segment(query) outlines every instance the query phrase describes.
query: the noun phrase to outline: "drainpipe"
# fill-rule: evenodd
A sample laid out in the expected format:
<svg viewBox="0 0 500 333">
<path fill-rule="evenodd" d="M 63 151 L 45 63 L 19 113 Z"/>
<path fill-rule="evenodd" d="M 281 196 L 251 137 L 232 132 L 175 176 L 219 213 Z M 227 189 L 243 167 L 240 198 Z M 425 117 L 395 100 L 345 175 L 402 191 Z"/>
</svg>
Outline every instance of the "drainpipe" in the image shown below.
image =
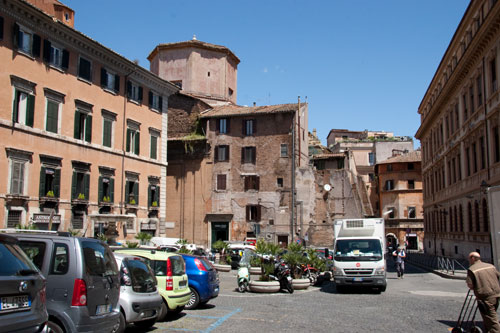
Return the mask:
<svg viewBox="0 0 500 333">
<path fill-rule="evenodd" d="M 298 165 L 300 168 L 301 156 L 301 129 L 300 122 L 301 116 L 300 107 L 300 96 L 298 96 L 298 109 L 297 122 L 298 132 L 297 136 L 298 144 L 298 154 L 299 156 L 298 161 Z"/>
<path fill-rule="evenodd" d="M 296 110 L 293 115 L 292 122 L 292 148 L 291 183 L 291 205 L 290 230 L 291 244 L 294 240 L 294 229 L 295 213 L 294 215 L 295 207 L 295 158 L 296 154 L 295 149 L 295 119 L 297 114 Z M 300 103 L 300 96 L 299 98 L 299 105 Z"/>
</svg>

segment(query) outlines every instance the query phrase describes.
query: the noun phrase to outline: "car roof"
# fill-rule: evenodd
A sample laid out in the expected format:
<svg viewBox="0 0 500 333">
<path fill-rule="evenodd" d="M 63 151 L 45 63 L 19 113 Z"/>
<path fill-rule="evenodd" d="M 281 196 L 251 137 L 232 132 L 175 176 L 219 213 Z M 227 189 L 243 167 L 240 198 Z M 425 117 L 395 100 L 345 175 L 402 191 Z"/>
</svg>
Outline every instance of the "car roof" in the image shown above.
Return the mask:
<svg viewBox="0 0 500 333">
<path fill-rule="evenodd" d="M 150 259 L 165 259 L 172 256 L 178 256 L 181 254 L 152 249 L 130 248 L 123 248 L 121 249 L 114 249 L 114 253 L 118 253 L 127 254 L 133 256 L 141 256 L 146 257 Z"/>
<path fill-rule="evenodd" d="M 18 239 L 10 235 L 0 233 L 0 242 L 5 243 L 9 243 L 13 244 L 17 243 Z"/>
</svg>

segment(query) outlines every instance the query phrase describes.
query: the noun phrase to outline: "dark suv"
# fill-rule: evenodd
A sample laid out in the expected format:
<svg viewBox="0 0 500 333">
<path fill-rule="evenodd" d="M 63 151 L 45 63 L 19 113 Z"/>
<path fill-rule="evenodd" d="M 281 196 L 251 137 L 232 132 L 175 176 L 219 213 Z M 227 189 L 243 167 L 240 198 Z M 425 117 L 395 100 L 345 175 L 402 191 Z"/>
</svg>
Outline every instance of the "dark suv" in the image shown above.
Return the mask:
<svg viewBox="0 0 500 333">
<path fill-rule="evenodd" d="M 118 328 L 119 322 L 119 308 L 118 304 L 120 287 L 119 274 L 115 259 L 107 244 L 95 239 L 74 237 L 69 235 L 60 235 L 48 232 L 44 233 L 33 231 L 28 233 L 20 233 L 12 234 L 17 237 L 22 248 L 47 279 L 47 309 L 49 316 L 48 326 L 55 332 L 74 332 L 89 331 L 110 332 Z"/>
<path fill-rule="evenodd" d="M 48 318 L 46 307 L 46 297 L 45 280 L 38 270 L 28 258 L 17 244 L 17 239 L 11 236 L 4 234 L 0 234 L 0 331 L 5 332 L 45 332 Z"/>
</svg>

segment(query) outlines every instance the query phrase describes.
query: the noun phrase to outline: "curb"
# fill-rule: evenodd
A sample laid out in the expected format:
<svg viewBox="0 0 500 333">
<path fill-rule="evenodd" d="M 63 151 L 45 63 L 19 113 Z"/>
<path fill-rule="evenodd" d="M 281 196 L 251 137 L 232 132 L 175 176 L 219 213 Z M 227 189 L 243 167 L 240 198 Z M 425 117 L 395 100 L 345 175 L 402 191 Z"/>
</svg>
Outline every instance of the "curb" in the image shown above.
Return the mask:
<svg viewBox="0 0 500 333">
<path fill-rule="evenodd" d="M 458 280 L 466 280 L 466 275 L 464 276 L 452 275 L 435 270 L 423 265 L 413 262 L 411 262 L 407 261 L 407 263 L 418 267 L 427 271 L 435 274 L 441 277 L 449 279 Z"/>
</svg>

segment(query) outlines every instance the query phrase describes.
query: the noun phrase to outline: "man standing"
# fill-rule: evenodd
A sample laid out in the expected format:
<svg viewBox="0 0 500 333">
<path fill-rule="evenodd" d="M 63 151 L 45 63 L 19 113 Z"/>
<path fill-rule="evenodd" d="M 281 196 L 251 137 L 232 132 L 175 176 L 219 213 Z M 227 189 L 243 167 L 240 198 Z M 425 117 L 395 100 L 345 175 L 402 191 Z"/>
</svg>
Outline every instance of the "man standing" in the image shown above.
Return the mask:
<svg viewBox="0 0 500 333">
<path fill-rule="evenodd" d="M 471 252 L 468 257 L 470 266 L 467 272 L 467 277 L 466 282 L 469 288 L 473 290 L 477 300 L 478 307 L 482 316 L 484 325 L 487 332 L 500 332 L 500 326 L 496 311 L 499 305 L 500 289 L 500 284 L 498 279 L 500 274 L 493 265 L 481 261 L 479 252 Z"/>
<path fill-rule="evenodd" d="M 393 252 L 393 257 L 395 257 L 396 266 L 398 277 L 398 279 L 403 279 L 405 266 L 404 265 L 404 261 L 406 257 L 406 253 L 402 247 L 398 247 L 398 249 L 397 250 Z"/>
</svg>

